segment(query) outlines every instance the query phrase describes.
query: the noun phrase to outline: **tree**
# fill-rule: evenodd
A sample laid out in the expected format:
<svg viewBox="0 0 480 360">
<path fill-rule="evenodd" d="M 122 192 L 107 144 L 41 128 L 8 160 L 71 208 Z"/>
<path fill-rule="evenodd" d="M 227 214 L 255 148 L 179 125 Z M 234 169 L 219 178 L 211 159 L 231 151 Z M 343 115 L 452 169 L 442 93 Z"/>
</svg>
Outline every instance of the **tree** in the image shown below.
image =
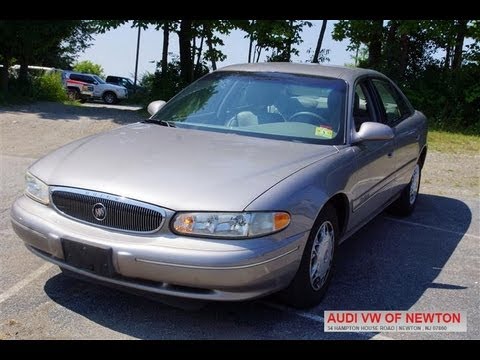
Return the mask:
<svg viewBox="0 0 480 360">
<path fill-rule="evenodd" d="M 298 49 L 294 46 L 302 43 L 301 34 L 305 26 L 309 27 L 313 26 L 310 22 L 301 20 L 251 20 L 247 22 L 237 22 L 236 27 L 241 29 L 247 33 L 246 37 L 250 38 L 248 62 L 258 62 L 263 50 L 267 51 L 271 50 L 271 55 L 267 57 L 268 61 L 291 61 L 291 54 L 298 55 Z"/>
<path fill-rule="evenodd" d="M 82 50 L 89 46 L 92 39 L 91 34 L 95 31 L 90 21 L 77 20 L 55 21 L 6 21 L 2 20 L 0 23 L 0 57 L 4 66 L 1 82 L 3 91 L 7 91 L 8 87 L 8 67 L 12 65 L 13 61 L 18 62 L 20 66 L 19 78 L 21 82 L 27 83 L 27 77 L 28 65 L 40 65 L 47 66 L 66 67 L 70 65 L 76 55 Z"/>
<path fill-rule="evenodd" d="M 219 20 L 182 19 L 178 20 L 136 20 L 132 22 L 132 27 L 140 27 L 145 28 L 151 25 L 155 26 L 156 30 L 163 29 L 163 40 L 161 66 L 161 76 L 167 77 L 167 72 L 171 71 L 172 67 L 168 66 L 168 57 L 169 37 L 171 33 L 177 33 L 179 44 L 179 64 L 181 81 L 186 85 L 191 82 L 203 72 L 204 61 L 211 61 L 212 68 L 216 70 L 216 62 L 224 60 L 226 56 L 223 53 L 219 48 L 224 43 L 217 34 L 228 34 L 233 27 L 234 21 Z M 124 20 L 98 20 L 96 25 L 99 32 L 106 32 L 128 22 Z M 204 50 L 205 43 L 207 50 Z"/>
<path fill-rule="evenodd" d="M 319 61 L 319 57 L 325 32 L 327 24 L 327 20 L 323 20 L 322 23 L 322 25 L 317 42 L 316 48 L 313 56 L 312 63 L 318 63 Z"/>
<path fill-rule="evenodd" d="M 349 50 L 354 50 L 363 44 L 367 46 L 368 50 L 368 58 L 366 66 L 373 68 L 379 68 L 380 66 L 382 56 L 382 45 L 385 33 L 383 25 L 384 20 L 341 20 L 335 24 L 332 36 L 333 39 L 339 41 L 343 40 L 347 38 L 350 39 L 350 44 L 348 47 Z"/>
<path fill-rule="evenodd" d="M 97 75 L 103 77 L 104 75 L 104 71 L 102 66 L 93 62 L 89 60 L 83 60 L 85 61 L 78 62 L 73 66 L 73 70 L 78 72 Z"/>
</svg>

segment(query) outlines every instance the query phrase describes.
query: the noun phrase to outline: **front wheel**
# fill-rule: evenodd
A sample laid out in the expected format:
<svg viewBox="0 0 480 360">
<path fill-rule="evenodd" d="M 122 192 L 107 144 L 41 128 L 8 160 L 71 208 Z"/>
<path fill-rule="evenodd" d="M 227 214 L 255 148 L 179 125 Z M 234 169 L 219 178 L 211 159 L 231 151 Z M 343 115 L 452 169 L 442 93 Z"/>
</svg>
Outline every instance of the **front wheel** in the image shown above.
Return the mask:
<svg viewBox="0 0 480 360">
<path fill-rule="evenodd" d="M 282 297 L 285 302 L 297 308 L 309 308 L 318 305 L 325 294 L 331 280 L 338 234 L 338 222 L 335 208 L 328 203 L 322 210 L 317 219 L 312 229 L 304 251 L 298 271 L 288 288 L 283 291 Z"/>
<path fill-rule="evenodd" d="M 417 200 L 419 191 L 421 176 L 421 169 L 420 164 L 416 163 L 411 179 L 409 183 L 402 192 L 399 198 L 390 206 L 388 210 L 392 213 L 396 215 L 402 216 L 406 216 L 410 215 L 413 211 L 415 207 Z"/>
<path fill-rule="evenodd" d="M 103 96 L 103 101 L 108 104 L 115 104 L 117 101 L 117 96 L 112 92 L 106 92 Z"/>
<path fill-rule="evenodd" d="M 69 100 L 74 101 L 79 100 L 80 98 L 80 92 L 78 89 L 74 88 L 68 88 L 67 91 L 67 96 Z"/>
</svg>

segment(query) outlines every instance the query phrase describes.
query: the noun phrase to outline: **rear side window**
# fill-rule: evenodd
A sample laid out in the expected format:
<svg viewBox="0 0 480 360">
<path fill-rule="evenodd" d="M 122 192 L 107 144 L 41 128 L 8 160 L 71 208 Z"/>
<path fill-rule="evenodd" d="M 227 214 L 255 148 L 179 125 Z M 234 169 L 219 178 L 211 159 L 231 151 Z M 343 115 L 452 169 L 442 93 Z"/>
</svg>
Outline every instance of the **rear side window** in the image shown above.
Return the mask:
<svg viewBox="0 0 480 360">
<path fill-rule="evenodd" d="M 390 126 L 394 126 L 404 119 L 411 115 L 412 112 L 410 108 L 403 97 L 389 82 L 377 79 L 372 79 L 372 82 L 380 98 L 381 102 L 383 106 L 382 111 L 385 119 L 385 123 Z"/>
<path fill-rule="evenodd" d="M 92 84 L 94 82 L 93 78 L 90 77 L 85 75 L 77 74 L 70 74 L 70 79 L 73 80 L 80 81 Z"/>
</svg>

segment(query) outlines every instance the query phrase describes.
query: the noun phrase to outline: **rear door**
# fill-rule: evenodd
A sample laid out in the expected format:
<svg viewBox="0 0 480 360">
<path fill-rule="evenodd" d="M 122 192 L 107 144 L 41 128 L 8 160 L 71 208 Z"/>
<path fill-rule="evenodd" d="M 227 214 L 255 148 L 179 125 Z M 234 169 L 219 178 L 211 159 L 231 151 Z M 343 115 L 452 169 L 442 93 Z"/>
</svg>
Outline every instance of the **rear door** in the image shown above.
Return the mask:
<svg viewBox="0 0 480 360">
<path fill-rule="evenodd" d="M 418 157 L 420 152 L 420 147 L 419 145 L 421 120 L 416 117 L 413 109 L 400 91 L 390 82 L 385 79 L 376 78 L 371 80 L 374 87 L 379 101 L 381 113 L 381 122 L 388 124 L 394 131 L 395 139 L 396 177 L 397 181 L 398 191 L 402 189 L 404 185 L 408 184 Z"/>
</svg>

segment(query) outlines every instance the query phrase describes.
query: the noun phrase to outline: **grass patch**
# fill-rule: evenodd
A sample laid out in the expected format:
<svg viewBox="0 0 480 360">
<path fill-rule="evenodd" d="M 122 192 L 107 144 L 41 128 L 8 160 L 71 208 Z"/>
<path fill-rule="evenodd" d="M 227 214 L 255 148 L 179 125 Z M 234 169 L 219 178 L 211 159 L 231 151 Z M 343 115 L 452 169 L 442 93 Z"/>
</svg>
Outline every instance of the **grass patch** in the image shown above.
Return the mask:
<svg viewBox="0 0 480 360">
<path fill-rule="evenodd" d="M 428 135 L 428 142 L 429 150 L 459 154 L 476 155 L 480 154 L 480 136 L 476 135 L 468 135 L 437 130 L 429 130 Z"/>
<path fill-rule="evenodd" d="M 74 106 L 80 106 L 84 105 L 80 102 L 75 100 L 65 100 L 61 102 L 65 105 Z"/>
</svg>

